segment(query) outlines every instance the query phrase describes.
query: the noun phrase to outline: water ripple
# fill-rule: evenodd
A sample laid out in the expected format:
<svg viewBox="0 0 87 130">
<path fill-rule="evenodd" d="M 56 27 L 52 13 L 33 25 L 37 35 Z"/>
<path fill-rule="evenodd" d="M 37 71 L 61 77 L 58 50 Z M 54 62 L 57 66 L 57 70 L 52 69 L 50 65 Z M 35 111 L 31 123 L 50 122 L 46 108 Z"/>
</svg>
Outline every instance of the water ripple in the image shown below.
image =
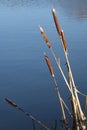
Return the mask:
<svg viewBox="0 0 87 130">
<path fill-rule="evenodd" d="M 72 0 L 74 1 L 66 0 L 67 1 L 63 0 L 59 1 L 61 0 L 44 0 L 46 1 L 42 0 L 36 0 L 38 1 L 34 0 L 0 0 L 0 8 L 1 6 L 4 7 L 19 7 L 17 8 L 21 7 L 25 7 L 38 8 L 38 9 L 41 8 L 45 8 L 52 7 L 52 4 L 55 8 L 56 6 L 56 9 L 60 9 L 65 13 L 70 16 L 75 18 L 79 18 L 84 19 L 82 18 L 87 18 L 87 1 L 85 0 Z"/>
<path fill-rule="evenodd" d="M 76 18 L 87 18 L 87 1 L 85 0 L 72 0 L 74 1 L 67 0 L 66 2 L 63 0 L 61 0 L 59 3 L 60 7 L 67 13 L 72 16 Z"/>
<path fill-rule="evenodd" d="M 38 1 L 32 0 L 3 0 L 5 1 L 1 0 L 0 1 L 0 6 L 3 5 L 1 6 L 14 7 L 25 7 L 23 6 L 30 7 L 28 6 L 37 7 L 41 7 L 39 6 L 43 7 L 41 6 L 46 7 L 48 4 L 48 0 L 46 0 L 44 3 L 44 0 L 36 0 Z"/>
</svg>

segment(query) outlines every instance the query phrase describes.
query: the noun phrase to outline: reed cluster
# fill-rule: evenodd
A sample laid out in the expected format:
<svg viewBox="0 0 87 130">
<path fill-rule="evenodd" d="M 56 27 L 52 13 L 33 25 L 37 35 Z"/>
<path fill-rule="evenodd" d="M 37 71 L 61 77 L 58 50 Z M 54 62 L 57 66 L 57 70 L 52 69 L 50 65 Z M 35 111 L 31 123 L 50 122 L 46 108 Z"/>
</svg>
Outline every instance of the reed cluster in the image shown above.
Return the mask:
<svg viewBox="0 0 87 130">
<path fill-rule="evenodd" d="M 52 77 L 55 85 L 56 91 L 60 104 L 62 115 L 62 130 L 87 130 L 87 119 L 85 114 L 87 103 L 87 96 L 82 93 L 78 90 L 77 89 L 74 80 L 70 64 L 69 58 L 67 45 L 66 38 L 64 32 L 61 28 L 59 24 L 59 23 L 55 9 L 53 7 L 52 12 L 52 13 L 54 21 L 58 34 L 60 38 L 60 41 L 62 45 L 66 62 L 67 69 L 68 79 L 66 77 L 63 71 L 60 63 L 60 59 L 57 59 L 56 55 L 55 54 L 51 44 L 43 28 L 41 27 L 39 27 L 41 34 L 49 49 L 55 61 L 62 76 L 65 82 L 67 88 L 68 88 L 70 95 L 70 101 L 72 109 L 71 111 L 68 106 L 65 102 L 59 90 L 59 87 L 57 83 L 55 73 L 51 63 L 50 59 L 46 54 L 45 56 L 45 60 L 46 62 Z M 5 98 L 5 101 L 22 112 L 32 120 L 32 121 L 37 123 L 45 129 L 48 130 L 50 130 L 44 123 L 33 116 L 29 113 L 25 112 L 22 108 L 12 101 L 7 98 Z M 85 105 L 84 110 L 83 112 L 81 105 L 78 95 L 79 94 L 80 94 L 86 97 Z M 69 121 L 69 119 L 67 119 L 67 113 L 69 113 L 72 124 L 72 126 L 70 126 Z M 51 129 L 53 130 L 57 130 L 56 124 L 55 127 Z M 35 130 L 35 125 L 33 125 L 33 129 Z M 65 110 L 66 108 L 66 112 Z"/>
<path fill-rule="evenodd" d="M 68 54 L 68 50 L 67 46 L 66 39 L 64 32 L 61 28 L 59 24 L 59 23 L 56 13 L 55 9 L 53 7 L 52 12 L 52 13 L 54 21 L 58 34 L 60 38 L 61 43 L 63 48 L 64 54 L 66 61 L 67 68 L 68 74 L 67 72 L 68 76 L 68 80 L 66 77 L 64 73 L 60 64 L 60 60 L 58 59 L 57 58 L 52 47 L 46 34 L 43 28 L 41 27 L 40 26 L 40 31 L 48 47 L 49 48 L 52 55 L 55 60 L 58 67 L 62 76 L 69 91 L 71 99 L 70 101 L 71 103 L 72 109 L 71 113 L 68 107 L 61 96 L 58 85 L 56 81 L 56 79 L 53 68 L 52 69 L 52 65 L 49 58 L 47 57 L 49 56 L 45 56 L 45 59 L 52 76 L 53 77 L 56 88 L 57 96 L 58 94 L 58 99 L 60 103 L 62 113 L 63 125 L 63 130 L 70 130 L 69 123 L 68 125 L 68 120 L 66 116 L 67 114 L 65 113 L 65 109 L 67 109 L 67 111 L 70 115 L 72 120 L 73 120 L 72 126 L 72 130 L 87 130 L 87 119 L 84 112 L 83 111 L 81 107 L 81 105 L 78 97 L 78 93 L 83 95 L 85 96 L 87 96 L 81 93 L 81 92 L 77 90 L 74 80 L 72 73 L 72 72 L 71 68 Z M 87 101 L 85 105 L 85 111 L 86 109 Z"/>
</svg>

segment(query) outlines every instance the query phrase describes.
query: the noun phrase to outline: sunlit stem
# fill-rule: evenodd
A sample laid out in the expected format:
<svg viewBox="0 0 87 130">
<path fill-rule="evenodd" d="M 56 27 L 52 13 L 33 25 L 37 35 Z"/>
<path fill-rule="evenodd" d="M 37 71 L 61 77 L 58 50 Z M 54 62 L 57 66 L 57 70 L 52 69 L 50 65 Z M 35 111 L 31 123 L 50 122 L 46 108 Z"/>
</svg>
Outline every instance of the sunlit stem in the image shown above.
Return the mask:
<svg viewBox="0 0 87 130">
<path fill-rule="evenodd" d="M 50 50 L 52 55 L 55 60 L 58 67 L 62 75 L 67 86 L 71 94 L 72 94 L 72 92 L 70 88 L 69 84 L 65 76 L 60 64 L 58 61 L 58 59 L 57 59 L 55 54 L 51 46 Z"/>
<path fill-rule="evenodd" d="M 62 102 L 70 116 L 73 117 L 71 112 L 70 111 L 68 107 L 62 98 Z"/>
</svg>

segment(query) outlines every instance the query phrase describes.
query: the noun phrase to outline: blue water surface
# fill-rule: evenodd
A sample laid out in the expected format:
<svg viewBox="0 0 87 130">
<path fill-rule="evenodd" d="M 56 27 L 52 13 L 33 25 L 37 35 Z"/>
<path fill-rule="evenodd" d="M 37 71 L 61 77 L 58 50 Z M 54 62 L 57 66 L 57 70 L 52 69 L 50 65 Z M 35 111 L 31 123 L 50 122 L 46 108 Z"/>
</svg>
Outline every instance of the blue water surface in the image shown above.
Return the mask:
<svg viewBox="0 0 87 130">
<path fill-rule="evenodd" d="M 68 99 L 70 95 L 61 75 L 52 57 L 50 52 L 45 43 L 39 31 L 39 26 L 43 27 L 49 38 L 57 56 L 61 61 L 61 66 L 66 74 L 65 60 L 64 55 L 61 44 L 60 39 L 56 31 L 55 25 L 53 19 L 51 9 L 55 7 L 59 22 L 62 29 L 64 30 L 67 42 L 69 57 L 75 81 L 77 88 L 83 92 L 83 93 L 87 94 L 87 90 L 86 86 L 87 82 L 87 27 L 87 2 L 84 0 L 75 0 L 71 1 L 67 0 L 66 1 L 62 0 L 61 1 L 57 0 L 51 0 L 53 1 L 45 0 L 47 1 L 41 0 L 0 0 L 0 130 L 33 130 L 32 123 L 31 119 L 27 117 L 22 113 L 9 105 L 4 101 L 5 96 L 6 97 L 12 100 L 22 107 L 26 112 L 28 112 L 37 118 L 41 120 L 46 123 L 48 127 L 51 127 L 54 123 L 55 120 L 61 119 L 61 111 L 56 92 L 54 83 L 46 64 L 44 58 L 44 53 L 46 53 L 50 58 L 55 69 L 56 77 L 59 87 L 61 94 L 68 105 L 69 101 Z M 84 99 L 86 98 L 81 98 L 82 106 L 84 105 Z M 41 128 L 36 124 L 37 129 Z"/>
</svg>

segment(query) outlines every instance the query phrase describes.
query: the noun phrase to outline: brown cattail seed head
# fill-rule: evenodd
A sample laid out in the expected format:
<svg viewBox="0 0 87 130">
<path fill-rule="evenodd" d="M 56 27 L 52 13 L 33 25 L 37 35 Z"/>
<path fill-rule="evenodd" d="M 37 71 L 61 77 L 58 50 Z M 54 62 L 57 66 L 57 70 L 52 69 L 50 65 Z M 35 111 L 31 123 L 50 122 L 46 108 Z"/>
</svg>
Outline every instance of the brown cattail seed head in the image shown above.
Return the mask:
<svg viewBox="0 0 87 130">
<path fill-rule="evenodd" d="M 49 56 L 45 56 L 45 59 L 49 69 L 52 76 L 52 77 L 56 76 L 54 74 L 54 70 L 53 69 L 50 61 L 48 57 Z"/>
<path fill-rule="evenodd" d="M 64 49 L 65 49 L 66 52 L 67 49 L 66 40 L 63 30 L 61 32 L 61 37 Z"/>
<path fill-rule="evenodd" d="M 51 47 L 51 45 L 49 41 L 47 36 L 42 27 L 40 27 L 40 31 L 46 43 L 49 48 Z"/>
<path fill-rule="evenodd" d="M 57 18 L 55 9 L 53 7 L 52 12 L 53 16 L 56 27 L 58 34 L 61 35 L 61 29 L 59 25 L 58 18 Z"/>
<path fill-rule="evenodd" d="M 7 98 L 5 98 L 6 103 L 7 102 L 14 107 L 18 107 L 19 106 L 12 101 Z"/>
</svg>

